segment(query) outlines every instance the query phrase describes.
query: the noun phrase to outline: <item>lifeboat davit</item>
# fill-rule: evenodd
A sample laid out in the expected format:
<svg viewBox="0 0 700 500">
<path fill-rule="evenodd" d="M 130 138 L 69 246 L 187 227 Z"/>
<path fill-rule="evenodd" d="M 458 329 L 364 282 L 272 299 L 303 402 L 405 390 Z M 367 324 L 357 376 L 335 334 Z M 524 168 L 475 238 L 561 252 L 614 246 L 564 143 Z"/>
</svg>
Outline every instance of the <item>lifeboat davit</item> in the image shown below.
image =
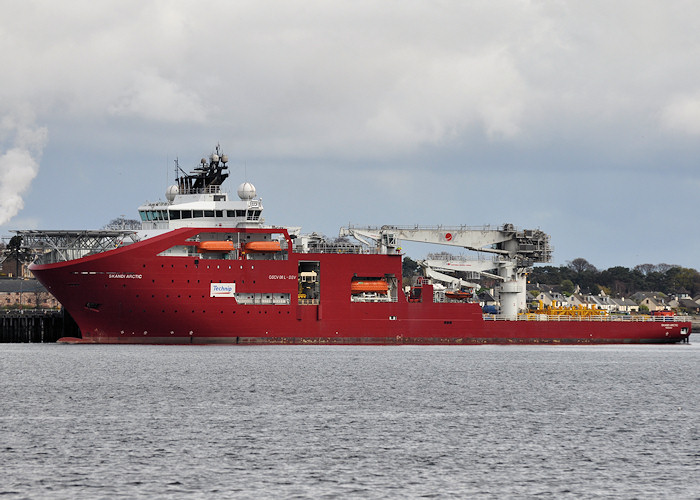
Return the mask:
<svg viewBox="0 0 700 500">
<path fill-rule="evenodd" d="M 281 246 L 279 241 L 255 241 L 245 244 L 245 250 L 249 252 L 276 252 L 281 251 Z"/>
<path fill-rule="evenodd" d="M 373 280 L 371 281 L 353 281 L 351 284 L 351 289 L 352 293 L 363 293 L 367 292 L 382 293 L 386 293 L 388 290 L 388 284 L 386 281 L 378 280 Z"/>
<path fill-rule="evenodd" d="M 234 243 L 231 241 L 205 241 L 197 243 L 197 247 L 200 251 L 223 252 L 228 252 L 234 250 Z"/>
</svg>

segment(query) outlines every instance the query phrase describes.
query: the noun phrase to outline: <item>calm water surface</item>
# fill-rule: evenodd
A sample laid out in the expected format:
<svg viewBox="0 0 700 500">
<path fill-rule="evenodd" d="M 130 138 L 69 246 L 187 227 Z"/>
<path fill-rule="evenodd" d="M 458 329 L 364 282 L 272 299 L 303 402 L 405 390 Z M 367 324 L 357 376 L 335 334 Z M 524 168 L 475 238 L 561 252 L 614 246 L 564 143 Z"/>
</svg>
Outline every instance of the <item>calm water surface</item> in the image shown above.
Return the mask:
<svg viewBox="0 0 700 500">
<path fill-rule="evenodd" d="M 1 405 L 0 426 L 0 494 L 4 498 L 452 498 L 593 497 L 616 498 L 700 498 L 700 336 L 694 335 L 691 345 L 647 346 L 452 346 L 448 347 L 150 346 L 83 346 L 0 344 Z"/>
</svg>

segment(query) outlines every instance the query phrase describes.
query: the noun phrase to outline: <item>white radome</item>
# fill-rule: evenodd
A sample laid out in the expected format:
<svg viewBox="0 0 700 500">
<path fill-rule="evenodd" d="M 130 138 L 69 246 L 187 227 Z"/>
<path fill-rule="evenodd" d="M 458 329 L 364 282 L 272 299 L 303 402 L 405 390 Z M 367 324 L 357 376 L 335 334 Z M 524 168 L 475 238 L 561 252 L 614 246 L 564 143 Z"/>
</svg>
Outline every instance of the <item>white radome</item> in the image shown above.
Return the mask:
<svg viewBox="0 0 700 500">
<path fill-rule="evenodd" d="M 172 185 L 167 188 L 166 193 L 166 199 L 171 203 L 174 199 L 179 193 L 179 189 L 177 185 Z"/>
<path fill-rule="evenodd" d="M 256 195 L 256 190 L 253 184 L 249 182 L 245 182 L 238 186 L 237 193 L 241 200 L 249 200 L 253 199 Z"/>
</svg>

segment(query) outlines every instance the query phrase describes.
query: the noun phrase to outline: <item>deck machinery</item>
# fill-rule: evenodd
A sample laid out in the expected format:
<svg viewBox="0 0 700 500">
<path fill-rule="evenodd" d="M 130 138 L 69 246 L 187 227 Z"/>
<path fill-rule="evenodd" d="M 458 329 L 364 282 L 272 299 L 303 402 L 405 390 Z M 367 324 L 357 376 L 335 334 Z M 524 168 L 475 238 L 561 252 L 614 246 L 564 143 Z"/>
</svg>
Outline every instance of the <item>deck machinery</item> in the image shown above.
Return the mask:
<svg viewBox="0 0 700 500">
<path fill-rule="evenodd" d="M 340 236 L 350 236 L 366 244 L 373 240 L 381 253 L 394 253 L 399 251 L 399 241 L 409 241 L 460 247 L 472 251 L 493 254 L 493 258 L 489 260 L 475 259 L 428 259 L 422 262 L 429 275 L 436 276 L 435 270 L 447 272 L 459 271 L 476 273 L 498 279 L 501 283 L 496 289 L 497 297 L 501 304 L 501 314 L 505 317 L 515 318 L 519 311 L 526 309 L 526 290 L 527 276 L 534 263 L 551 262 L 552 249 L 549 235 L 538 229 L 532 230 L 517 230 L 514 225 L 506 223 L 499 227 L 483 226 L 394 226 L 368 227 L 348 226 L 340 229 Z M 495 273 L 488 273 L 495 269 Z"/>
</svg>

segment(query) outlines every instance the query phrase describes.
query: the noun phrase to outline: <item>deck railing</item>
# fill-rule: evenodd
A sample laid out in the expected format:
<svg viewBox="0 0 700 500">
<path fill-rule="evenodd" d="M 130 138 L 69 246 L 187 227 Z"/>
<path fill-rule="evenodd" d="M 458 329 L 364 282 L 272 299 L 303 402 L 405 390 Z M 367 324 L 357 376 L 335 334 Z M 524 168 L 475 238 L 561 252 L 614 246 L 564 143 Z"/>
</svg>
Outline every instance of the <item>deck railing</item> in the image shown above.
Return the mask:
<svg viewBox="0 0 700 500">
<path fill-rule="evenodd" d="M 544 321 L 567 322 L 661 322 L 665 323 L 682 322 L 690 322 L 692 317 L 679 315 L 673 316 L 630 315 L 595 315 L 583 316 L 561 315 L 531 314 L 521 314 L 514 318 L 500 315 L 484 314 L 482 318 L 486 321 Z"/>
</svg>

